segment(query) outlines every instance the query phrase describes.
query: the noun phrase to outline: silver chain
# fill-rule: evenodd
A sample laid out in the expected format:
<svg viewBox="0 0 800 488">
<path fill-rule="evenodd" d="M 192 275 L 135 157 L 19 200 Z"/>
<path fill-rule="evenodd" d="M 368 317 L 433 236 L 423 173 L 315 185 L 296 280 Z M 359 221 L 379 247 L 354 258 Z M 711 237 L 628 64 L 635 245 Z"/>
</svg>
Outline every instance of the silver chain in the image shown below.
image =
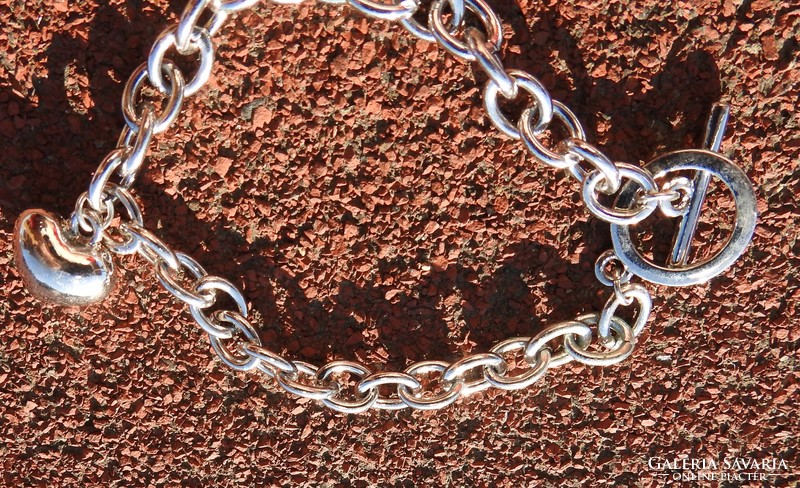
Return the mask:
<svg viewBox="0 0 800 488">
<path fill-rule="evenodd" d="M 260 370 L 288 392 L 321 402 L 338 411 L 356 413 L 370 409 L 438 409 L 451 404 L 461 396 L 492 387 L 505 390 L 527 388 L 548 370 L 574 360 L 588 365 L 607 366 L 622 361 L 632 353 L 637 337 L 643 330 L 651 310 L 651 296 L 643 286 L 630 282 L 631 274 L 611 250 L 597 260 L 595 271 L 599 280 L 614 291 L 601 311 L 551 325 L 533 337 L 513 337 L 497 343 L 487 352 L 471 354 L 453 362 L 429 361 L 415 362 L 401 372 L 373 371 L 364 365 L 349 361 L 332 361 L 320 367 L 288 358 L 265 347 L 250 320 L 246 300 L 236 286 L 223 278 L 208 274 L 191 256 L 173 250 L 143 225 L 141 210 L 129 191 L 143 166 L 154 135 L 163 133 L 175 123 L 186 98 L 200 91 L 210 77 L 215 55 L 213 38 L 234 13 L 254 6 L 258 0 L 191 0 L 176 25 L 168 28 L 156 39 L 146 63 L 136 69 L 126 84 L 121 102 L 126 123 L 115 149 L 101 162 L 86 192 L 78 198 L 71 220 L 71 228 L 119 255 L 138 254 L 151 264 L 162 287 L 187 306 L 192 317 L 208 335 L 212 347 L 222 361 L 235 370 Z M 574 114 L 560 102 L 552 99 L 540 81 L 524 71 L 505 69 L 500 57 L 503 41 L 502 22 L 485 0 L 433 0 L 425 26 L 414 17 L 421 4 L 416 0 L 383 3 L 373 0 L 345 0 L 353 8 L 369 17 L 398 22 L 417 38 L 438 43 L 457 58 L 478 64 L 488 78 L 483 91 L 483 105 L 493 125 L 506 135 L 519 141 L 541 163 L 568 171 L 582 186 L 581 197 L 591 213 L 612 224 L 629 225 L 643 220 L 657 208 L 678 216 L 685 211 L 692 189 L 691 180 L 671 182 L 660 189 L 647 171 L 629 164 L 613 162 L 586 139 L 585 130 Z M 634 181 L 640 186 L 636 204 L 625 210 L 605 206 L 600 200 L 619 191 L 625 179 Z M 500 99 L 515 99 L 521 91 L 529 95 L 530 103 L 515 122 L 500 109 Z M 169 56 L 182 56 L 194 59 L 197 68 L 188 80 Z M 544 142 L 554 119 L 567 130 L 567 138 L 549 145 Z M 618 308 L 635 306 L 633 327 L 617 315 Z M 223 295 L 234 301 L 235 308 L 210 311 Z M 481 22 L 482 28 L 465 26 L 464 16 L 468 11 Z M 126 218 L 114 220 L 119 208 Z M 341 0 L 320 0 L 324 3 L 346 3 Z M 292 0 L 281 0 L 274 3 L 299 3 Z"/>
</svg>

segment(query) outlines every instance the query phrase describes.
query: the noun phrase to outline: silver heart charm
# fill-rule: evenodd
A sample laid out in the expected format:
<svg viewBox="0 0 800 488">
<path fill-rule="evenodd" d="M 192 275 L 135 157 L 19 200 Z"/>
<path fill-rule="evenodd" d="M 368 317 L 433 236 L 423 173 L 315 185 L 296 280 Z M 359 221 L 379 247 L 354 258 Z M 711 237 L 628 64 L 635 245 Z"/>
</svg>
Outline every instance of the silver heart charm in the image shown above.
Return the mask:
<svg viewBox="0 0 800 488">
<path fill-rule="evenodd" d="M 14 234 L 14 256 L 24 283 L 31 293 L 40 300 L 68 306 L 80 306 L 95 303 L 105 298 L 114 287 L 114 267 L 110 253 L 98 245 L 93 246 L 81 243 L 72 237 L 72 233 L 60 218 L 53 214 L 39 209 L 29 209 L 22 213 L 16 223 Z"/>
</svg>

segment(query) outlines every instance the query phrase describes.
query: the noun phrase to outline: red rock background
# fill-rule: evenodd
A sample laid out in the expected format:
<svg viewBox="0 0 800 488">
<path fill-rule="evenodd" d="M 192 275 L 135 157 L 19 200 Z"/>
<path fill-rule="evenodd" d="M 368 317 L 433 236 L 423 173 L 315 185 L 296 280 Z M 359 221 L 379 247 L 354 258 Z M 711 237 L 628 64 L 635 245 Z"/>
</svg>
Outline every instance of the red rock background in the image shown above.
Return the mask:
<svg viewBox="0 0 800 488">
<path fill-rule="evenodd" d="M 10 244 L 15 217 L 27 207 L 42 207 L 67 215 L 123 125 L 119 103 L 124 82 L 162 29 L 174 23 L 183 1 L 0 0 L 0 274 L 4 298 L 0 304 L 0 458 L 4 486 L 243 486 L 247 485 L 398 486 L 662 486 L 666 481 L 648 472 L 647 458 L 782 458 L 798 473 L 798 215 L 800 142 L 798 127 L 800 7 L 779 1 L 492 1 L 506 25 L 504 59 L 508 67 L 530 71 L 580 116 L 593 140 L 614 158 L 639 164 L 666 150 L 698 146 L 709 105 L 721 98 L 733 104 L 732 124 L 722 149 L 746 170 L 758 189 L 760 219 L 754 242 L 733 268 L 707 285 L 676 289 L 653 287 L 655 311 L 632 359 L 607 370 L 568 364 L 525 392 L 486 391 L 438 412 L 371 412 L 351 417 L 285 394 L 264 377 L 233 372 L 217 361 L 200 329 L 157 283 L 151 269 L 136 258 L 120 259 L 121 287 L 105 302 L 79 311 L 34 302 L 19 281 Z M 609 293 L 593 279 L 592 262 L 610 243 L 607 226 L 590 217 L 578 200 L 578 184 L 527 156 L 520 144 L 493 130 L 480 105 L 483 74 L 428 43 L 415 40 L 398 25 L 366 19 L 347 7 L 263 5 L 236 18 L 220 35 L 217 64 L 210 84 L 187 104 L 176 127 L 159 137 L 145 173 L 135 188 L 149 226 L 169 244 L 198 258 L 210 272 L 229 278 L 245 291 L 265 344 L 294 358 L 318 363 L 335 358 L 363 361 L 376 369 L 402 368 L 414 360 L 459 358 L 512 335 L 532 335 L 553 322 L 600 309 Z M 767 484 L 790 485 L 799 479 L 783 473 Z M 703 238 L 716 239 L 717 226 L 705 224 Z"/>
</svg>

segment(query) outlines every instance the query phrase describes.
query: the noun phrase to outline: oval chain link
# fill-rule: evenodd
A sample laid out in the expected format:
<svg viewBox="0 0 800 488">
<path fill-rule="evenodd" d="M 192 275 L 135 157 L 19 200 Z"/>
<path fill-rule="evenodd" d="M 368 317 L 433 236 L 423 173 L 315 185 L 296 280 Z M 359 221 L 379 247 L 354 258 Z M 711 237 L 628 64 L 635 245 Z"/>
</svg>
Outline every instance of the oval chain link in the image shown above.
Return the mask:
<svg viewBox="0 0 800 488">
<path fill-rule="evenodd" d="M 434 0 L 429 11 L 429 28 L 436 41 L 446 50 L 456 57 L 468 62 L 475 61 L 476 57 L 465 40 L 459 39 L 456 35 L 459 26 L 448 28 L 443 17 L 444 13 L 444 7 L 448 4 L 448 0 Z M 488 3 L 484 0 L 464 0 L 465 9 L 476 15 L 483 25 L 485 32 L 485 38 L 490 50 L 494 52 L 499 52 L 501 48 L 503 39 L 502 24 L 499 18 Z"/>
</svg>

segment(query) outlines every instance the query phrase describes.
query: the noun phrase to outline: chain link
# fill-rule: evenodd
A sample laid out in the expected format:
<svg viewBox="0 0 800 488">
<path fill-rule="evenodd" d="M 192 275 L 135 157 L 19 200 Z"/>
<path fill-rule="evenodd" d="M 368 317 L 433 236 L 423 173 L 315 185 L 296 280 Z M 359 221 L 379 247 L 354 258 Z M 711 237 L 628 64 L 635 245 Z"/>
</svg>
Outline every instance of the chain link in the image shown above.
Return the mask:
<svg viewBox="0 0 800 488">
<path fill-rule="evenodd" d="M 647 193 L 640 192 L 639 197 L 640 204 L 646 204 L 651 200 L 656 200 L 661 211 L 665 216 L 674 218 L 681 217 L 688 212 L 694 191 L 694 182 L 686 177 L 680 176 L 668 180 L 662 187 L 660 191 Z"/>
<path fill-rule="evenodd" d="M 516 70 L 511 70 L 507 73 L 513 80 L 515 86 L 529 94 L 535 102 L 532 107 L 525 109 L 529 114 L 536 113 L 535 131 L 541 131 L 548 126 L 553 116 L 553 102 L 545 87 L 535 78 L 524 71 Z M 500 130 L 511 138 L 517 139 L 521 137 L 516 125 L 510 122 L 500 109 L 498 101 L 498 95 L 502 95 L 502 88 L 493 78 L 486 84 L 483 94 L 484 106 L 493 124 Z"/>
<path fill-rule="evenodd" d="M 240 352 L 236 347 L 232 351 L 227 344 L 228 339 L 223 338 L 213 335 L 209 335 L 209 340 L 213 348 L 222 361 L 234 370 L 245 371 L 255 368 L 259 362 L 259 358 Z M 244 315 L 234 311 L 224 310 L 217 310 L 212 315 L 216 323 L 220 324 L 225 323 L 232 325 L 234 331 L 243 335 L 247 342 L 257 346 L 262 344 L 257 332 Z M 236 338 L 232 334 L 231 341 L 235 342 Z"/>
<path fill-rule="evenodd" d="M 378 396 L 373 406 L 378 409 L 393 410 L 401 409 L 409 407 L 399 396 L 394 397 L 380 396 L 379 387 L 384 386 L 394 386 L 396 395 L 401 386 L 409 389 L 413 391 L 420 391 L 423 387 L 421 383 L 414 377 L 404 372 L 377 372 L 370 375 L 360 381 L 357 387 L 359 392 L 364 394 L 371 390 L 378 391 Z"/>
<path fill-rule="evenodd" d="M 647 218 L 657 207 L 657 201 L 646 201 L 627 209 L 611 208 L 604 205 L 598 200 L 598 191 L 600 191 L 600 184 L 606 182 L 606 176 L 599 170 L 595 170 L 587 174 L 583 182 L 582 198 L 588 210 L 597 217 L 609 223 L 623 225 L 633 225 Z M 621 177 L 633 180 L 645 192 L 650 192 L 656 190 L 656 185 L 649 173 L 639 167 L 624 163 L 617 163 L 616 167 Z"/>
<path fill-rule="evenodd" d="M 487 381 L 494 387 L 506 390 L 512 390 L 526 388 L 541 378 L 550 366 L 552 356 L 550 350 L 546 349 L 540 349 L 532 362 L 523 356 L 525 363 L 532 368 L 527 371 L 511 377 L 507 374 L 508 370 L 507 366 L 501 368 L 493 366 L 487 366 L 484 373 Z M 532 339 L 527 337 L 516 337 L 502 341 L 491 348 L 490 352 L 499 355 L 506 354 L 512 351 L 519 350 L 524 351 Z"/>
<path fill-rule="evenodd" d="M 417 11 L 419 7 L 419 0 L 402 0 L 397 3 L 383 3 L 373 0 L 346 0 L 351 7 L 363 14 L 373 18 L 390 21 L 397 21 L 411 18 Z"/>
<path fill-rule="evenodd" d="M 652 300 L 650 295 L 646 288 L 641 285 L 628 283 L 620 286 L 620 293 L 617 293 L 608 300 L 601 313 L 598 325 L 599 334 L 602 339 L 608 337 L 611 322 L 615 315 L 617 309 L 620 305 L 625 306 L 630 306 L 635 300 L 638 304 L 638 309 L 633 330 L 635 336 L 640 335 L 644 328 L 647 320 L 652 309 Z"/>
<path fill-rule="evenodd" d="M 156 266 L 156 274 L 159 281 L 165 289 L 178 299 L 187 305 L 201 310 L 209 308 L 214 305 L 216 298 L 216 294 L 208 291 L 202 292 L 196 292 L 194 288 L 198 281 L 209 275 L 198 262 L 188 255 L 177 251 L 175 255 L 183 272 L 178 272 L 163 261 L 159 262 Z M 181 274 L 184 276 L 191 275 L 194 279 L 191 289 L 187 288 L 181 284 L 179 279 Z"/>
<path fill-rule="evenodd" d="M 482 68 L 489 78 L 498 88 L 500 93 L 507 99 L 512 99 L 516 97 L 518 93 L 518 86 L 515 78 L 506 71 L 500 58 L 497 52 L 493 50 L 487 41 L 485 36 L 479 29 L 472 27 L 465 28 L 464 34 L 467 44 L 477 63 Z"/>
<path fill-rule="evenodd" d="M 557 148 L 563 147 L 560 143 L 554 146 L 556 150 L 549 148 L 539 139 L 539 135 L 543 133 L 545 128 L 539 127 L 538 121 L 540 117 L 536 107 L 531 107 L 523 111 L 518 122 L 518 132 L 525 148 L 539 161 L 551 167 L 562 169 L 572 168 L 579 163 L 579 159 L 568 151 L 561 151 Z M 553 119 L 558 120 L 569 133 L 568 138 L 574 140 L 586 140 L 585 131 L 575 114 L 559 101 L 552 101 Z M 537 119 L 536 125 L 532 122 Z"/>
<path fill-rule="evenodd" d="M 610 329 L 614 334 L 605 337 L 601 336 L 601 346 L 606 350 L 592 350 L 588 347 L 589 341 L 584 344 L 579 341 L 572 335 L 565 335 L 564 340 L 564 348 L 569 357 L 581 363 L 592 366 L 609 366 L 621 362 L 632 354 L 635 344 L 635 335 L 631 327 L 623 320 L 618 317 L 613 317 L 609 323 Z M 598 324 L 599 319 L 597 314 L 580 316 L 577 320 L 589 326 Z"/>
<path fill-rule="evenodd" d="M 171 82 L 167 95 L 166 103 L 162 107 L 162 113 L 156 117 L 152 132 L 156 135 L 167 130 L 176 120 L 182 106 L 185 92 L 185 83 L 183 75 L 171 62 L 165 62 L 160 66 Z M 150 79 L 147 63 L 143 63 L 132 73 L 123 90 L 122 103 L 123 114 L 129 127 L 133 132 L 137 132 L 143 123 L 141 111 L 137 110 L 138 99 L 140 99 L 144 81 Z M 141 110 L 149 104 L 143 102 Z"/>
<path fill-rule="evenodd" d="M 281 372 L 276 375 L 277 382 L 284 390 L 304 398 L 315 400 L 325 400 L 338 393 L 338 385 L 334 382 L 329 382 L 326 384 L 320 384 L 317 375 L 318 368 L 311 364 L 300 361 L 292 361 L 297 371 L 293 373 Z"/>
<path fill-rule="evenodd" d="M 163 75 L 166 63 L 165 55 L 173 47 L 180 54 L 189 54 L 200 53 L 200 63 L 193 77 L 186 84 L 184 88 L 184 96 L 192 96 L 203 87 L 210 77 L 215 55 L 212 41 L 208 32 L 203 28 L 195 27 L 190 31 L 188 46 L 186 53 L 182 53 L 178 47 L 177 26 L 163 32 L 153 45 L 147 63 L 147 70 L 150 81 L 162 94 L 169 95 L 174 89 L 172 83 L 166 84 Z"/>
<path fill-rule="evenodd" d="M 359 388 L 357 382 L 355 394 L 351 394 L 349 398 L 344 396 L 342 387 L 338 388 L 335 394 L 327 398 L 322 399 L 322 403 L 335 410 L 345 413 L 360 413 L 367 410 L 374 405 L 378 398 L 378 393 L 377 388 L 368 389 L 366 392 Z M 321 383 L 325 383 L 332 376 L 336 374 L 348 374 L 359 378 L 359 383 L 365 378 L 372 374 L 367 367 L 355 362 L 345 361 L 334 361 L 328 363 L 319 369 L 316 374 L 317 380 Z"/>
<path fill-rule="evenodd" d="M 436 38 L 429 26 L 430 22 L 430 15 L 426 15 L 426 20 L 429 24 L 424 24 L 412 16 L 408 18 L 400 20 L 401 25 L 405 27 L 407 31 L 419 39 L 424 41 L 433 43 L 437 42 Z M 446 0 L 451 12 L 450 25 L 448 32 L 455 33 L 462 24 L 463 19 L 466 9 L 465 4 L 465 0 Z"/>
</svg>

